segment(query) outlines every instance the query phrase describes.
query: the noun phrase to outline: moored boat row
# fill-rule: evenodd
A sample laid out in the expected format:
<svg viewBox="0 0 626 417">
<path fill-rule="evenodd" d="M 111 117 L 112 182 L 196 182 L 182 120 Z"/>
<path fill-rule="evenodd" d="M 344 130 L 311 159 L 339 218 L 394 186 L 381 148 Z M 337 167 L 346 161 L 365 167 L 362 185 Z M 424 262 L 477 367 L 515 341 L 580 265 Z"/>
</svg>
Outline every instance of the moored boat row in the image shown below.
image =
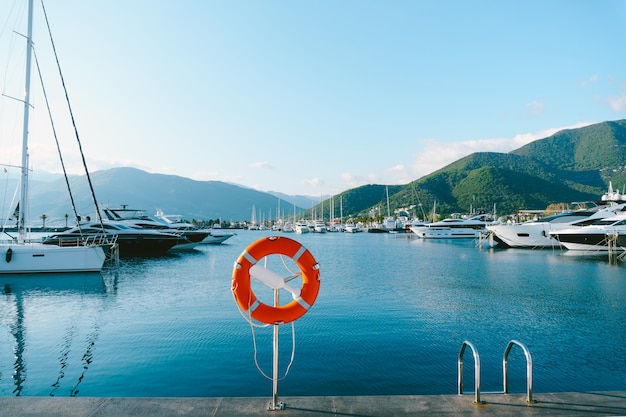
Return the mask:
<svg viewBox="0 0 626 417">
<path fill-rule="evenodd" d="M 589 208 L 583 208 L 572 211 L 567 211 L 539 219 L 521 223 L 505 223 L 487 226 L 489 233 L 493 234 L 494 239 L 499 243 L 509 247 L 518 248 L 550 248 L 562 246 L 558 240 L 554 238 L 554 234 L 563 229 L 583 227 L 591 221 L 613 216 L 622 211 L 626 204 L 613 204 L 611 205 L 597 206 Z"/>
<path fill-rule="evenodd" d="M 424 239 L 474 239 L 480 236 L 480 234 L 487 231 L 487 226 L 496 223 L 491 215 L 487 213 L 479 213 L 471 216 L 447 218 L 437 222 L 427 223 L 414 223 L 409 229 L 418 237 Z"/>
<path fill-rule="evenodd" d="M 124 207 L 119 209 L 103 209 L 106 220 L 81 222 L 77 226 L 62 232 L 51 235 L 43 239 L 43 244 L 63 246 L 74 246 L 86 240 L 100 239 L 104 241 L 115 242 L 119 248 L 119 256 L 123 257 L 146 256 L 158 256 L 170 251 L 190 250 L 201 244 L 213 244 L 222 243 L 235 234 L 219 230 L 200 229 L 194 225 L 183 221 L 181 216 L 167 215 L 158 210 L 155 220 L 146 215 L 143 210 L 135 210 Z"/>
<path fill-rule="evenodd" d="M 517 248 L 562 248 L 574 250 L 609 250 L 612 245 L 618 247 L 623 245 L 625 232 L 622 226 L 622 220 L 626 212 L 626 196 L 617 191 L 613 191 L 612 184 L 609 184 L 608 191 L 597 201 L 572 203 L 578 208 L 542 218 L 520 223 L 511 222 L 487 226 L 488 232 L 485 236 L 496 245 Z"/>
</svg>

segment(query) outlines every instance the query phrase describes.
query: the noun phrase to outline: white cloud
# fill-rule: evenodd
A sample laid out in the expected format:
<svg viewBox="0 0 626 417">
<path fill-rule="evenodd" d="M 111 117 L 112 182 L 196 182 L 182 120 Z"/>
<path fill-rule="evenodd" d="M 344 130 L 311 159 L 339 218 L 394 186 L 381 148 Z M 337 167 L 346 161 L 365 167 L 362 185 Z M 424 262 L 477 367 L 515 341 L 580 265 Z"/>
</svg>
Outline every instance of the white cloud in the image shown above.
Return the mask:
<svg viewBox="0 0 626 417">
<path fill-rule="evenodd" d="M 386 172 L 390 179 L 390 181 L 385 181 L 385 183 L 396 184 L 405 184 L 410 182 L 416 179 L 412 176 L 412 172 L 410 168 L 403 164 L 399 164 L 387 169 Z"/>
<path fill-rule="evenodd" d="M 241 175 L 221 175 L 219 180 L 224 182 L 235 183 L 237 184 L 242 182 L 245 178 Z"/>
<path fill-rule="evenodd" d="M 323 183 L 323 181 L 319 178 L 313 178 L 309 179 L 305 179 L 301 181 L 302 184 L 313 188 L 316 189 L 320 187 Z"/>
<path fill-rule="evenodd" d="M 598 75 L 596 75 L 594 74 L 587 79 L 582 81 L 581 84 L 582 87 L 586 87 L 587 85 L 596 83 L 599 79 Z"/>
<path fill-rule="evenodd" d="M 626 95 L 623 95 L 619 97 L 610 98 L 608 101 L 610 108 L 614 111 L 618 113 L 622 113 L 626 112 Z"/>
<path fill-rule="evenodd" d="M 265 161 L 258 161 L 260 162 L 255 162 L 250 164 L 251 169 L 252 168 L 259 169 L 272 169 L 274 168 L 269 162 Z"/>
<path fill-rule="evenodd" d="M 343 181 L 343 188 L 346 189 L 353 188 L 368 184 L 376 183 L 380 183 L 381 180 L 379 175 L 372 173 L 367 174 L 363 175 L 355 175 L 349 172 L 345 172 L 340 175 Z"/>
<path fill-rule="evenodd" d="M 626 113 L 626 94 L 622 91 L 626 89 L 626 81 L 621 80 L 611 75 L 606 76 L 605 79 L 600 79 L 598 76 L 594 75 L 587 80 L 582 82 L 580 86 L 585 87 L 592 83 L 598 83 L 603 81 L 604 86 L 614 91 L 614 95 L 603 94 L 599 93 L 595 95 L 596 101 L 610 108 L 614 113 Z"/>
<path fill-rule="evenodd" d="M 537 115 L 543 113 L 545 107 L 544 103 L 536 101 L 535 101 L 528 103 L 525 105 L 525 109 L 523 113 L 524 117 L 528 117 Z"/>
</svg>

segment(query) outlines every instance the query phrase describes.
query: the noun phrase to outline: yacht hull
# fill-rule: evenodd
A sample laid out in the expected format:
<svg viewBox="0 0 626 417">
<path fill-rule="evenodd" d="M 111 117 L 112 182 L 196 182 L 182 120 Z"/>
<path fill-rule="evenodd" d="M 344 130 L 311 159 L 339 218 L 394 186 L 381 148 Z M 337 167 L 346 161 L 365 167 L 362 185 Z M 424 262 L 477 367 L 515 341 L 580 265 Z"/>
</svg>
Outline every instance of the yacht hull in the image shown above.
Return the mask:
<svg viewBox="0 0 626 417">
<path fill-rule="evenodd" d="M 176 245 L 179 241 L 179 237 L 174 235 L 155 233 L 121 233 L 117 234 L 111 233 L 104 235 L 100 233 L 95 236 L 101 240 L 115 241 L 119 249 L 119 256 L 123 258 L 132 257 L 144 257 L 161 256 Z M 62 233 L 45 238 L 43 242 L 45 246 L 60 246 L 66 248 L 81 244 L 86 239 L 78 233 L 70 233 L 64 234 Z M 93 238 L 95 235 L 89 235 Z"/>
<path fill-rule="evenodd" d="M 590 233 L 566 233 L 562 234 L 554 233 L 553 235 L 558 239 L 561 244 L 569 250 L 600 251 L 609 251 L 609 242 L 611 242 L 611 238 L 606 232 Z M 618 234 L 616 243 L 618 246 L 622 246 L 626 244 L 626 235 Z"/>
<path fill-rule="evenodd" d="M 101 270 L 106 257 L 103 248 L 98 246 L 87 246 L 65 247 L 37 243 L 29 244 L 16 244 L 4 244 L 0 249 L 0 274 L 9 273 L 23 273 L 96 272 Z"/>
<path fill-rule="evenodd" d="M 486 233 L 488 229 L 482 228 L 478 229 L 466 228 L 431 227 L 425 226 L 417 227 L 413 226 L 409 228 L 414 234 L 420 238 L 427 239 L 471 239 L 478 238 L 482 233 Z"/>
<path fill-rule="evenodd" d="M 509 247 L 516 248 L 557 248 L 562 245 L 555 239 L 550 236 L 551 229 L 549 224 L 503 224 L 488 226 L 487 229 L 496 236 L 498 241 Z"/>
</svg>

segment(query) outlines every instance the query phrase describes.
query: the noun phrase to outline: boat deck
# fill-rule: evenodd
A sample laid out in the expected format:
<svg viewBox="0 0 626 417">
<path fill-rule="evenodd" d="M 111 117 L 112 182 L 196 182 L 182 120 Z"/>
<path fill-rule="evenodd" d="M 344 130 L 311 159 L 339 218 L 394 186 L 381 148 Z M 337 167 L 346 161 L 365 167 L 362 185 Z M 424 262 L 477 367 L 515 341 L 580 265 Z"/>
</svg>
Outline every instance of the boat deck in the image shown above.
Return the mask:
<svg viewBox="0 0 626 417">
<path fill-rule="evenodd" d="M 0 416 L 93 417 L 147 416 L 154 417 L 177 416 L 265 416 L 274 415 L 282 417 L 327 416 L 390 416 L 498 416 L 626 416 L 626 390 L 605 392 L 541 393 L 535 395 L 533 404 L 526 403 L 526 395 L 516 394 L 482 394 L 479 406 L 473 403 L 474 395 L 342 396 L 278 397 L 286 405 L 283 410 L 268 411 L 271 398 L 253 397 L 162 398 L 48 397 L 0 397 Z"/>
</svg>

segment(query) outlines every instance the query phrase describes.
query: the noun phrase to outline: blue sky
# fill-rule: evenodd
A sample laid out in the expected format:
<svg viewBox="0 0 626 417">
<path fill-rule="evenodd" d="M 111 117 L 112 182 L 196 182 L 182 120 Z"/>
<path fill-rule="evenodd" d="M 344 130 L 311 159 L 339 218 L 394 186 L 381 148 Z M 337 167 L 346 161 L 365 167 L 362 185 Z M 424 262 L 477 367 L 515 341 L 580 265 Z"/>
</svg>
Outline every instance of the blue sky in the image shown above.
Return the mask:
<svg viewBox="0 0 626 417">
<path fill-rule="evenodd" d="M 562 129 L 626 118 L 626 60 L 623 43 L 626 38 L 626 1 L 438 1 L 187 1 L 111 0 L 104 2 L 57 0 L 45 3 L 89 170 L 93 171 L 118 166 L 131 166 L 155 173 L 173 174 L 200 180 L 227 181 L 259 189 L 309 195 L 334 194 L 366 183 L 406 184 L 475 151 L 507 152 Z M 4 0 L 0 5 L 0 39 L 3 94 L 19 95 L 23 88 L 8 63 L 6 50 L 23 60 L 23 40 L 11 31 L 24 20 L 25 0 Z M 61 172 L 49 126 L 41 98 L 34 91 L 30 151 L 33 170 Z M 35 42 L 47 87 L 56 83 L 39 2 L 35 0 Z M 8 134 L 12 123 L 1 123 L 0 163 L 19 165 L 20 144 Z M 62 149 L 67 168 L 75 173 L 83 170 L 71 141 Z M 16 104 L 2 97 L 0 118 L 11 116 Z M 72 128 L 59 125 L 58 129 L 68 135 Z M 34 76 L 33 90 L 40 84 Z"/>
</svg>

